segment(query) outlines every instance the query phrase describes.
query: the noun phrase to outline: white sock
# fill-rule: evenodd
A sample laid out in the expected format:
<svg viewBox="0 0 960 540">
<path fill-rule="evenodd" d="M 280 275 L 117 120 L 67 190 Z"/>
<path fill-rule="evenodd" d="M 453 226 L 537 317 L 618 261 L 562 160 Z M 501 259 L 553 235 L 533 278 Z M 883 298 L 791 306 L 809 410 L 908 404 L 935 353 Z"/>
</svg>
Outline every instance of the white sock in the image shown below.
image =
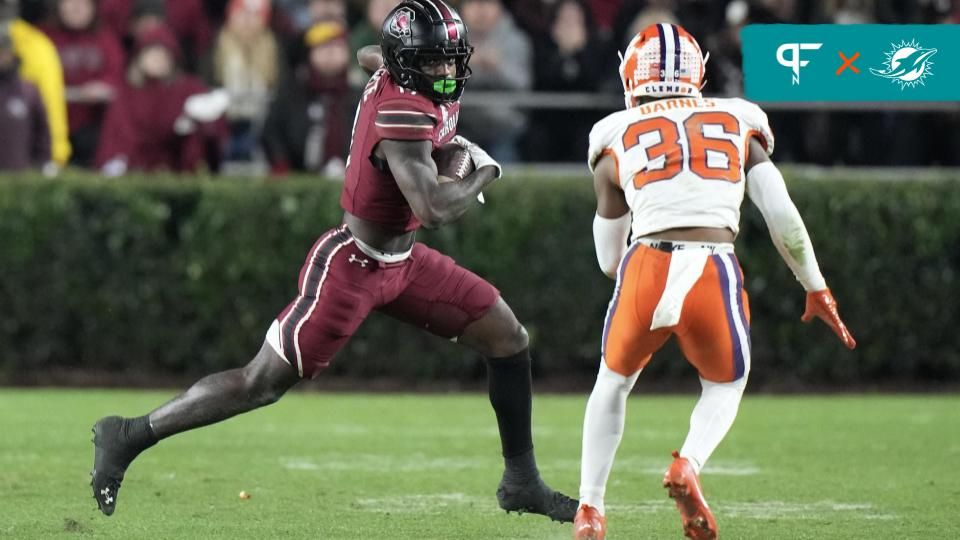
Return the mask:
<svg viewBox="0 0 960 540">
<path fill-rule="evenodd" d="M 604 501 L 605 488 L 617 449 L 621 440 L 624 427 L 627 398 L 639 375 L 639 371 L 630 377 L 625 377 L 610 370 L 602 360 L 596 382 L 586 407 L 583 430 L 580 495 L 580 502 L 596 508 L 601 515 L 605 514 Z"/>
<path fill-rule="evenodd" d="M 698 474 L 731 427 L 736 417 L 747 379 L 746 374 L 737 381 L 725 383 L 714 383 L 701 378 L 702 394 L 691 415 L 689 432 L 680 452 L 681 457 L 687 458 Z"/>
</svg>

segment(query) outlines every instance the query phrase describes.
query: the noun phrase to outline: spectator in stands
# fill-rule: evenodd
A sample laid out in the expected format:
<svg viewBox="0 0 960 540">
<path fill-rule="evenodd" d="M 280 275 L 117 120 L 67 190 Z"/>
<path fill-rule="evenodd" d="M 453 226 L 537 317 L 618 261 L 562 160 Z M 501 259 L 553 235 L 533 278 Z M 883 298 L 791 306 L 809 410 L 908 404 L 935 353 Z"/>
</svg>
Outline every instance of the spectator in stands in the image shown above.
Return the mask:
<svg viewBox="0 0 960 540">
<path fill-rule="evenodd" d="M 219 136 L 221 127 L 216 121 L 226 109 L 228 100 L 224 94 L 207 94 L 208 89 L 199 79 L 181 72 L 178 65 L 181 54 L 176 38 L 168 28 L 158 25 L 145 30 L 138 36 L 133 57 L 125 83 L 107 111 L 97 156 L 97 166 L 108 176 L 118 176 L 129 170 L 169 170 L 181 172 L 196 172 L 209 147 L 206 142 Z"/>
<path fill-rule="evenodd" d="M 555 3 L 551 0 L 502 0 L 503 7 L 513 15 L 515 23 L 529 36 L 538 36 L 549 32 L 550 19 L 550 15 Z"/>
<path fill-rule="evenodd" d="M 594 27 L 596 31 L 609 38 L 616 20 L 617 13 L 621 5 L 623 0 L 589 0 L 588 5 L 589 5 L 592 18 L 595 22 L 596 26 Z"/>
<path fill-rule="evenodd" d="M 670 6 L 662 6 L 663 2 L 647 3 L 640 0 L 629 0 L 621 6 L 621 12 L 613 29 L 616 48 L 621 51 L 625 50 L 630 40 L 644 28 L 649 25 L 658 23 L 673 24 L 680 24 L 678 17 Z"/>
<path fill-rule="evenodd" d="M 213 60 L 213 83 L 226 89 L 230 96 L 230 106 L 227 112 L 230 135 L 230 141 L 227 154 L 229 159 L 247 161 L 253 159 L 262 125 L 273 93 L 280 77 L 281 57 L 277 40 L 269 27 L 271 5 L 269 0 L 232 0 L 229 5 L 226 22 L 217 39 Z"/>
<path fill-rule="evenodd" d="M 103 26 L 111 31 L 121 40 L 127 40 L 135 34 L 134 21 L 138 19 L 148 20 L 152 23 L 163 23 L 166 19 L 166 11 L 163 0 L 148 1 L 136 0 L 99 0 L 98 15 Z"/>
<path fill-rule="evenodd" d="M 26 0 L 20 3 L 19 14 L 20 18 L 36 26 L 42 24 L 46 19 L 49 11 L 48 0 Z"/>
<path fill-rule="evenodd" d="M 339 177 L 343 175 L 348 133 L 347 118 L 347 68 L 352 63 L 345 28 L 335 21 L 316 23 L 305 35 L 306 57 L 287 79 L 274 99 L 264 128 L 263 143 L 273 176 L 284 176 L 290 169 L 313 172 L 329 177 Z"/>
<path fill-rule="evenodd" d="M 529 38 L 518 28 L 510 14 L 506 11 L 499 0 L 467 0 L 462 4 L 461 14 L 470 32 L 470 39 L 475 51 L 470 61 L 473 74 L 468 83 L 468 91 L 489 90 L 512 91 L 526 91 L 531 89 L 533 81 L 532 48 Z M 460 114 L 458 131 L 484 148 L 501 163 L 518 161 L 517 143 L 526 128 L 527 120 L 526 112 L 513 107 L 492 104 L 475 108 L 467 98 Z"/>
<path fill-rule="evenodd" d="M 0 0 L 0 26 L 7 27 L 15 52 L 20 64 L 19 73 L 20 77 L 36 86 L 41 95 L 47 116 L 53 161 L 59 166 L 65 165 L 70 158 L 71 148 L 69 141 L 62 69 L 56 49 L 51 41 L 35 27 L 18 18 L 19 8 L 19 0 Z"/>
<path fill-rule="evenodd" d="M 870 24 L 876 22 L 874 19 L 876 10 L 875 2 L 871 0 L 823 0 L 820 5 L 826 15 L 831 19 L 830 22 L 837 24 Z"/>
<path fill-rule="evenodd" d="M 563 92 L 592 92 L 598 90 L 609 74 L 616 73 L 616 53 L 596 34 L 592 16 L 583 0 L 560 0 L 554 7 L 550 20 L 549 33 L 535 41 L 535 88 L 540 91 Z M 528 138 L 527 156 L 533 161 L 578 161 L 587 151 L 588 135 L 593 124 L 603 116 L 603 111 L 583 110 L 564 111 L 562 115 L 553 109 L 537 109 L 532 112 L 532 126 Z"/>
<path fill-rule="evenodd" d="M 97 25 L 95 0 L 57 0 L 52 23 L 42 28 L 56 46 L 64 71 L 70 141 L 74 151 L 71 162 L 83 166 L 91 166 L 98 143 L 100 129 L 105 109 L 122 83 L 125 66 L 124 54 L 120 44 L 112 32 Z"/>
<path fill-rule="evenodd" d="M 345 0 L 308 0 L 307 8 L 311 24 L 324 21 L 336 21 L 346 25 L 347 19 L 347 8 Z"/>
<path fill-rule="evenodd" d="M 307 5 L 301 0 L 273 0 L 273 8 L 275 15 L 282 16 L 285 22 L 285 26 L 289 26 L 290 30 L 294 32 L 303 32 L 310 26 L 310 17 Z"/>
<path fill-rule="evenodd" d="M 285 0 L 285 13 L 289 16 L 275 17 L 271 24 L 275 32 L 284 31 L 279 37 L 283 40 L 282 44 L 285 54 L 285 65 L 293 66 L 301 62 L 301 58 L 305 57 L 307 53 L 304 43 L 304 35 L 306 31 L 318 22 L 333 21 L 346 26 L 348 18 L 348 12 L 346 0 Z M 294 17 L 300 26 L 291 33 L 290 17 Z M 274 0 L 274 6 L 278 2 Z"/>
<path fill-rule="evenodd" d="M 8 26 L 0 26 L 0 170 L 15 171 L 44 166 L 51 160 L 51 149 L 49 131 L 44 105 L 36 87 L 19 76 L 17 59 Z"/>
<path fill-rule="evenodd" d="M 158 23 L 166 23 L 173 31 L 186 55 L 187 67 L 194 70 L 201 59 L 207 55 L 212 45 L 214 29 L 201 0 L 100 0 L 100 16 L 105 26 L 109 28 L 120 38 L 129 43 L 135 42 L 137 34 L 143 29 L 151 27 Z"/>
<path fill-rule="evenodd" d="M 349 30 L 349 39 L 352 57 L 356 57 L 356 53 L 364 46 L 379 44 L 382 25 L 391 9 L 397 4 L 399 0 L 371 0 L 366 4 L 365 16 Z M 350 69 L 350 82 L 352 86 L 361 88 L 369 78 L 360 66 L 355 63 Z"/>
</svg>

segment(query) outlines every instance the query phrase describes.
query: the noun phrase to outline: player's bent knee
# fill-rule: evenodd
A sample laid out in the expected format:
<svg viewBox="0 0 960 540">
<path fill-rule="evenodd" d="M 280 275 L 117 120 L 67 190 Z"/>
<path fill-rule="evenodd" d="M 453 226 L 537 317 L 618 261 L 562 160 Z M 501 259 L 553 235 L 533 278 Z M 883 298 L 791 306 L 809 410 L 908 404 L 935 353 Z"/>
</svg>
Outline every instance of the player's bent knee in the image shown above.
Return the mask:
<svg viewBox="0 0 960 540">
<path fill-rule="evenodd" d="M 251 405 L 259 407 L 275 403 L 293 386 L 300 380 L 296 369 L 289 365 L 268 343 L 264 343 L 259 353 L 242 371 L 245 394 Z"/>
<path fill-rule="evenodd" d="M 529 343 L 529 336 L 524 326 L 514 319 L 511 323 L 504 324 L 486 345 L 487 349 L 485 355 L 491 358 L 499 358 L 512 356 L 522 351 L 528 347 Z"/>
<path fill-rule="evenodd" d="M 529 335 L 523 324 L 517 323 L 513 337 L 513 348 L 516 348 L 515 352 L 519 352 L 529 347 Z"/>
<path fill-rule="evenodd" d="M 291 386 L 280 384 L 276 381 L 255 378 L 248 376 L 244 380 L 247 399 L 253 407 L 263 407 L 277 402 L 286 392 Z"/>
<path fill-rule="evenodd" d="M 459 343 L 474 349 L 489 358 L 509 357 L 522 351 L 529 346 L 529 339 L 527 331 L 518 321 L 512 311 L 502 298 L 498 298 L 497 303 L 482 317 L 467 327 L 466 331 L 460 336 Z"/>
<path fill-rule="evenodd" d="M 497 349 L 492 356 L 497 357 L 511 356 L 527 348 L 529 344 L 529 336 L 525 328 L 518 320 L 512 310 L 501 297 L 491 314 L 496 318 L 495 344 Z"/>
<path fill-rule="evenodd" d="M 608 367 L 605 362 L 601 362 L 595 385 L 597 387 L 607 387 L 624 394 L 629 394 L 639 377 L 642 370 L 638 370 L 630 375 L 624 375 Z"/>
</svg>

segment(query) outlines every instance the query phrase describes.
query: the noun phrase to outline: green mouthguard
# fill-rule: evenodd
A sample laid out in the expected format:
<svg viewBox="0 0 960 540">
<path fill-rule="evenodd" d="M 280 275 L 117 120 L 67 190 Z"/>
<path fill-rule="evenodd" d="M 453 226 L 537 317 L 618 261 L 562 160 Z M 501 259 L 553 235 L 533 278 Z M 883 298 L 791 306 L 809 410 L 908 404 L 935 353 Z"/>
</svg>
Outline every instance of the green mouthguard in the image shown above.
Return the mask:
<svg viewBox="0 0 960 540">
<path fill-rule="evenodd" d="M 433 83 L 433 89 L 437 92 L 443 94 L 450 94 L 454 92 L 456 88 L 456 81 L 449 79 L 441 79 L 443 80 L 438 80 Z"/>
</svg>

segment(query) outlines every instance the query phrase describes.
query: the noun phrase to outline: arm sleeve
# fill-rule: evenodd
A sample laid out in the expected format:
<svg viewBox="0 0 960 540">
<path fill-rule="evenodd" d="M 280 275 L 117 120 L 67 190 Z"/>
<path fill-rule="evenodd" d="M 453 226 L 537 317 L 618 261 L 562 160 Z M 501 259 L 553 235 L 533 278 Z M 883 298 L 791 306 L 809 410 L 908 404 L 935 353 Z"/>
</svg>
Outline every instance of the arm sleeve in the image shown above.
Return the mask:
<svg viewBox="0 0 960 540">
<path fill-rule="evenodd" d="M 764 162 L 753 167 L 747 174 L 747 191 L 750 198 L 760 211 L 767 225 L 773 242 L 779 253 L 806 291 L 818 291 L 826 288 L 826 283 L 820 271 L 811 241 L 802 219 L 787 190 L 782 174 L 772 162 Z"/>
<path fill-rule="evenodd" d="M 426 110 L 426 107 L 411 99 L 412 100 L 388 100 L 380 103 L 374 121 L 377 135 L 382 139 L 413 140 L 432 140 L 434 129 L 438 121 L 436 115 Z"/>
<path fill-rule="evenodd" d="M 601 269 L 608 277 L 615 278 L 618 267 L 626 250 L 630 230 L 631 218 L 632 213 L 628 212 L 621 217 L 612 219 L 602 217 L 598 214 L 594 217 L 593 231 L 595 247 L 598 263 Z"/>
</svg>

